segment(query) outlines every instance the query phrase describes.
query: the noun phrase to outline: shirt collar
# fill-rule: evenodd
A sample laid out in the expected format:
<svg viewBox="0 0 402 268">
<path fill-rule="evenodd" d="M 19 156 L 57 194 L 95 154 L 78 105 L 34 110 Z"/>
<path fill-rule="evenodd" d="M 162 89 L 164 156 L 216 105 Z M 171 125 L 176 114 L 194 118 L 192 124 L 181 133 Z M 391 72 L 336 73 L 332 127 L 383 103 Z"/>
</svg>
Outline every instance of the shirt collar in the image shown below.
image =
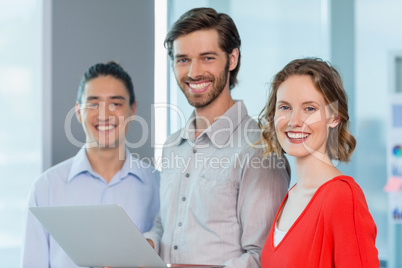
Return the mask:
<svg viewBox="0 0 402 268">
<path fill-rule="evenodd" d="M 73 159 L 73 161 L 67 180 L 69 182 L 75 178 L 80 174 L 88 172 L 92 177 L 100 179 L 100 175 L 95 172 L 90 164 L 84 147 L 82 147 L 77 154 Z M 117 173 L 119 181 L 128 177 L 128 174 L 131 174 L 143 182 L 140 161 L 136 158 L 132 156 L 127 148 L 125 148 L 125 161 L 123 165 L 121 170 Z"/>
<path fill-rule="evenodd" d="M 119 172 L 120 176 L 119 179 L 121 180 L 125 178 L 130 174 L 134 176 L 140 180 L 140 181 L 144 182 L 142 169 L 141 167 L 144 163 L 136 157 L 126 148 L 125 151 L 126 158 L 122 168 Z"/>
<path fill-rule="evenodd" d="M 217 120 L 205 130 L 200 134 L 198 138 L 200 138 L 204 135 L 207 135 L 209 139 L 215 147 L 219 148 L 225 146 L 230 137 L 234 131 L 240 124 L 244 118 L 247 114 L 247 110 L 242 100 L 235 100 L 235 104 L 231 107 Z M 194 110 L 185 127 L 181 130 L 180 135 L 182 141 L 185 140 L 195 141 L 195 114 Z"/>
</svg>

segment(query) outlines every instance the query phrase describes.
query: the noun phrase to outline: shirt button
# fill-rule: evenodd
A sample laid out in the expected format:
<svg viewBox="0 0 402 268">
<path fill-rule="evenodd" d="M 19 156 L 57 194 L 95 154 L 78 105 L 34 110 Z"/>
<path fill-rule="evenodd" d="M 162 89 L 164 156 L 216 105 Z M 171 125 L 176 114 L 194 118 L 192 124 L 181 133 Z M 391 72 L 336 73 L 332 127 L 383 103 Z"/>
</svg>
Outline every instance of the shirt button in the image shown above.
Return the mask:
<svg viewBox="0 0 402 268">
<path fill-rule="evenodd" d="M 176 244 L 174 247 L 174 250 L 177 250 L 178 248 L 178 246 Z"/>
<path fill-rule="evenodd" d="M 182 200 L 183 202 L 186 201 L 186 197 L 182 197 Z"/>
<path fill-rule="evenodd" d="M 182 225 L 181 221 L 180 223 L 179 221 L 178 226 L 181 227 Z"/>
<path fill-rule="evenodd" d="M 186 172 L 185 177 L 189 177 L 190 175 L 191 174 L 187 173 Z"/>
</svg>

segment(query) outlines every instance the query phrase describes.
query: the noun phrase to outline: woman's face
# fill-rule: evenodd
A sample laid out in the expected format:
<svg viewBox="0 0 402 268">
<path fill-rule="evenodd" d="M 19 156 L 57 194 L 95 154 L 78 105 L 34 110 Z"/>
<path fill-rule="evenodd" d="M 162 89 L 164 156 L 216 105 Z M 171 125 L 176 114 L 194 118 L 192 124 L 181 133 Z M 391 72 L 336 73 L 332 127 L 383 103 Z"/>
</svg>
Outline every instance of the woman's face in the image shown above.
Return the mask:
<svg viewBox="0 0 402 268">
<path fill-rule="evenodd" d="M 337 122 L 331 114 L 330 110 L 321 93 L 315 87 L 310 76 L 306 75 L 293 75 L 284 81 L 278 88 L 275 115 L 275 129 L 277 137 L 281 146 L 287 154 L 297 157 L 305 157 L 314 154 L 326 154 L 326 146 L 329 129 L 329 127 L 335 127 Z"/>
</svg>

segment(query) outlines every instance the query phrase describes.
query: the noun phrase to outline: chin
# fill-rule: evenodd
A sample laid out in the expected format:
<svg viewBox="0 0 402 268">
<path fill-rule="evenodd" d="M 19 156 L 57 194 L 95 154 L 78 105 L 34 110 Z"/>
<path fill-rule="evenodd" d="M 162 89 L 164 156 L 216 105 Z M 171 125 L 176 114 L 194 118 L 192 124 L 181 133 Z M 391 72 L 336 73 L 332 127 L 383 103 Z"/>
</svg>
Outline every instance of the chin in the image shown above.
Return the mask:
<svg viewBox="0 0 402 268">
<path fill-rule="evenodd" d="M 116 144 L 112 143 L 101 143 L 97 142 L 97 146 L 96 146 L 97 148 L 106 149 L 114 148 L 119 147 Z"/>
<path fill-rule="evenodd" d="M 284 148 L 285 153 L 290 156 L 300 158 L 310 155 L 310 153 L 305 149 L 304 148 L 292 149 L 287 148 L 287 149 Z"/>
</svg>

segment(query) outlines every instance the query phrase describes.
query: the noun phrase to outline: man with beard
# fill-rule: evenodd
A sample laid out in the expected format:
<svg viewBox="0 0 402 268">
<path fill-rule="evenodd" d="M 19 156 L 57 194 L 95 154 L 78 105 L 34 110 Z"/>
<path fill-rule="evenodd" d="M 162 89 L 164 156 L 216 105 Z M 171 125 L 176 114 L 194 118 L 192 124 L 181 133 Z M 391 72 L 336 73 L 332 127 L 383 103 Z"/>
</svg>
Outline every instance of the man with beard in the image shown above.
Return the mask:
<svg viewBox="0 0 402 268">
<path fill-rule="evenodd" d="M 161 186 L 161 209 L 153 229 L 144 235 L 166 263 L 209 264 L 223 264 L 227 267 L 260 267 L 260 253 L 278 208 L 286 193 L 289 185 L 289 174 L 286 159 L 279 159 L 272 155 L 264 157 L 262 149 L 254 146 L 260 136 L 257 123 L 249 116 L 243 102 L 233 100 L 229 91 L 238 83 L 236 78 L 240 65 L 240 39 L 236 26 L 231 18 L 210 8 L 196 8 L 185 13 L 172 26 L 165 40 L 177 83 L 195 110 L 186 127 L 170 136 L 165 143 L 162 161 Z"/>
</svg>

